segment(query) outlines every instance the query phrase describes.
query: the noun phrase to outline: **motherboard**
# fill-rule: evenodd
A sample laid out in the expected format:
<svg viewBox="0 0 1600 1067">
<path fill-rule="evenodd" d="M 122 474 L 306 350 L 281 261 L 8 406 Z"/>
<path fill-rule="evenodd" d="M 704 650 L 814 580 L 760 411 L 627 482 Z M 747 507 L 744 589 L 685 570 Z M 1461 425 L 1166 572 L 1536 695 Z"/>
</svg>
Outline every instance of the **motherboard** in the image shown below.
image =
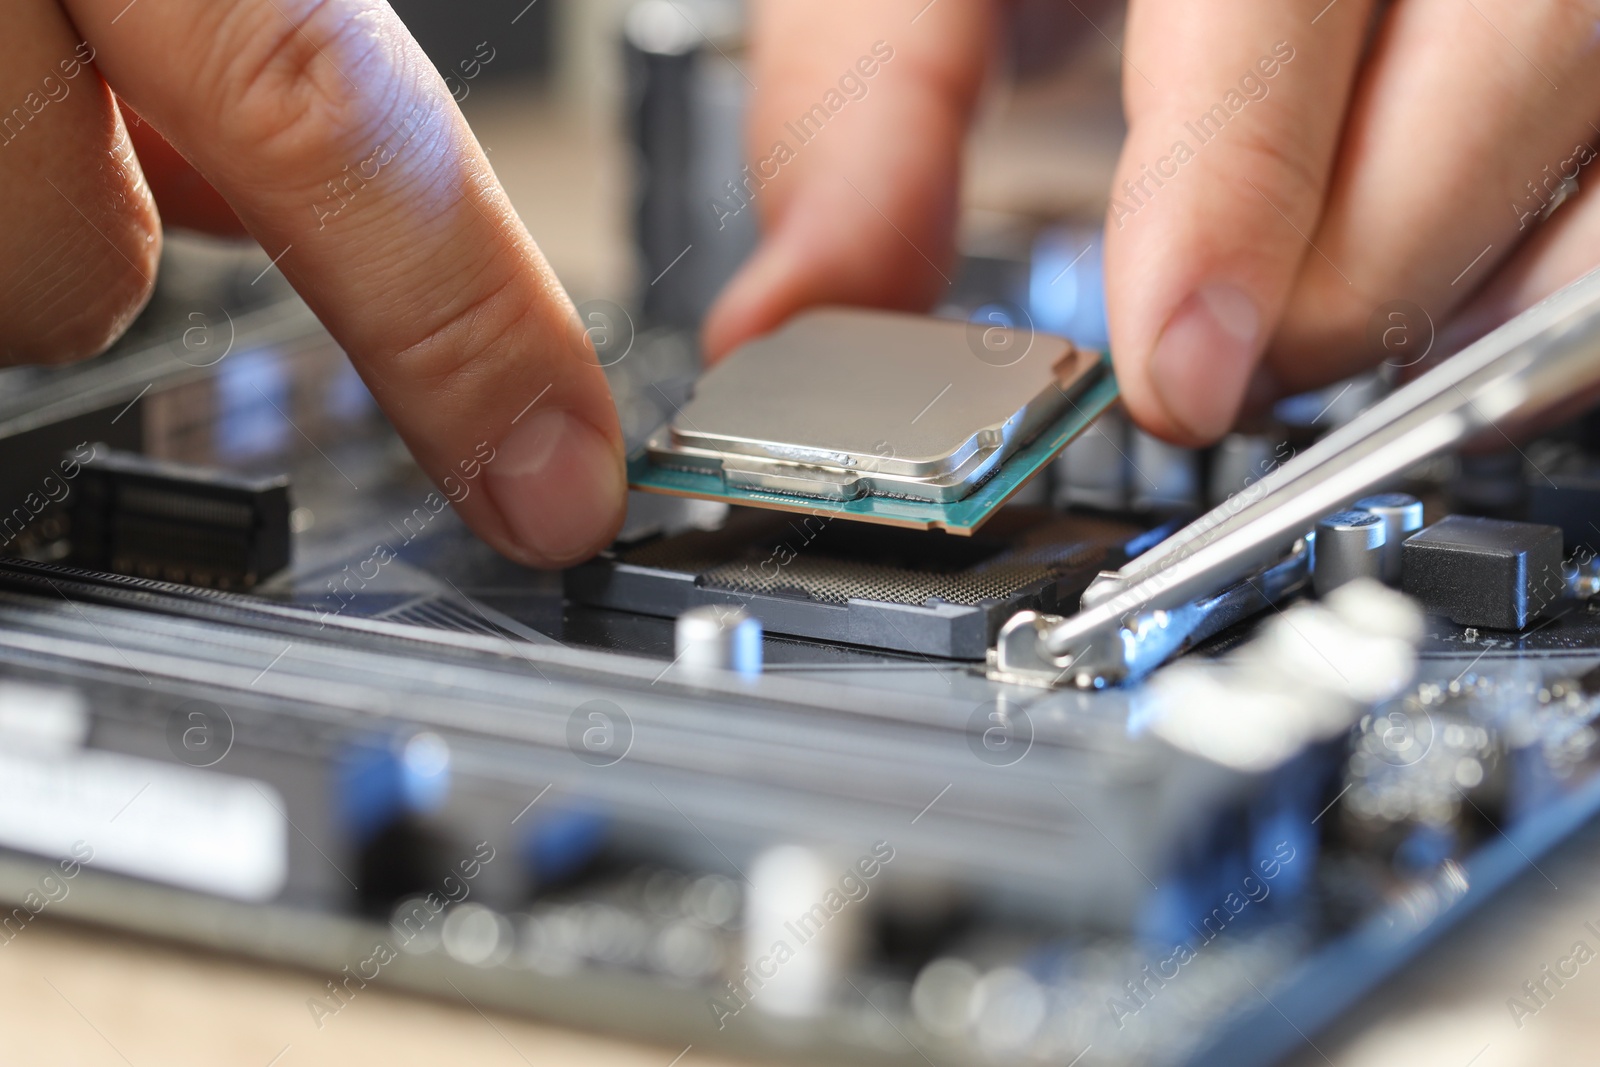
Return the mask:
<svg viewBox="0 0 1600 1067">
<path fill-rule="evenodd" d="M 1384 373 L 1289 403 L 1210 450 L 1184 451 L 1142 434 L 1117 411 L 1053 409 L 1038 424 L 1074 423 L 1065 449 L 1007 451 L 1027 461 L 965 533 L 860 522 L 846 502 L 756 507 L 733 492 L 634 493 L 622 537 L 601 557 L 558 574 L 528 570 L 497 556 L 454 516 L 494 450 L 445 486 L 427 482 L 316 319 L 249 253 L 175 245 L 156 303 L 112 353 L 74 368 L 0 371 L 0 892 L 6 941 L 44 912 L 302 966 L 327 977 L 306 1006 L 308 1027 L 325 1028 L 372 982 L 614 1033 L 771 1060 L 860 1063 L 1249 1065 L 1282 1062 L 1484 901 L 1526 878 L 1600 808 L 1593 721 L 1600 708 L 1598 423 L 1583 419 L 1529 443 L 1439 456 L 1315 529 L 1316 561 L 1290 554 L 1269 595 L 1235 600 L 1153 673 L 1116 684 L 1025 685 L 995 668 L 996 643 L 1019 615 L 1071 616 L 1099 575 L 1138 559 L 1387 392 Z M 607 371 L 635 458 L 691 447 L 665 439 L 703 371 L 690 333 L 635 326 Z M 952 325 L 1008 295 L 977 288 Z M 890 496 L 888 510 L 931 506 Z"/>
</svg>

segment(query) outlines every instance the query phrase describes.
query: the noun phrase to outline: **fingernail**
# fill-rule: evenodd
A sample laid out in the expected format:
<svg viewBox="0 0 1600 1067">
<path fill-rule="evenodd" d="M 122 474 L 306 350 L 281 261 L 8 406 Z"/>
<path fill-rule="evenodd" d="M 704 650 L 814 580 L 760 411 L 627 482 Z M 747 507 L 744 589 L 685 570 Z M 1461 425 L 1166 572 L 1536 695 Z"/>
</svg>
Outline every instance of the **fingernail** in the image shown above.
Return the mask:
<svg viewBox="0 0 1600 1067">
<path fill-rule="evenodd" d="M 603 548 L 624 508 L 626 488 L 622 467 L 610 442 L 587 421 L 559 408 L 536 411 L 514 426 L 497 448 L 498 454 L 488 468 L 489 490 L 518 543 L 545 564 L 571 563 Z"/>
<path fill-rule="evenodd" d="M 1168 321 L 1152 353 L 1149 366 L 1154 388 L 1172 419 L 1199 440 L 1212 441 L 1226 433 L 1236 418 L 1258 355 L 1260 316 L 1253 301 L 1241 290 L 1227 283 L 1214 283 L 1199 288 L 1182 303 Z"/>
</svg>

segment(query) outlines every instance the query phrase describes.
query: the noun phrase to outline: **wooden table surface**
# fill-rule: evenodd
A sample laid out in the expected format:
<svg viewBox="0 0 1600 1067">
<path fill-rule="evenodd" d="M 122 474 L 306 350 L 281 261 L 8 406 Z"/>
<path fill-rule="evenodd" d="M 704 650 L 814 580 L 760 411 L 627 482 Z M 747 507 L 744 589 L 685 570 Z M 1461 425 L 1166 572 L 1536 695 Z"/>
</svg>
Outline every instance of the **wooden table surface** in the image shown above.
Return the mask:
<svg viewBox="0 0 1600 1067">
<path fill-rule="evenodd" d="M 475 1067 L 525 1067 L 552 1064 L 592 1067 L 669 1067 L 679 1055 L 675 1067 L 732 1067 L 734 1061 L 683 1048 L 652 1047 L 571 1031 L 496 1012 L 481 1012 L 464 1001 L 433 1000 L 370 985 L 319 1029 L 306 1002 L 322 988 L 323 978 L 310 972 L 197 951 L 41 915 L 0 949 L 0 1064 L 92 1067 L 330 1067 L 471 1064 Z"/>
</svg>

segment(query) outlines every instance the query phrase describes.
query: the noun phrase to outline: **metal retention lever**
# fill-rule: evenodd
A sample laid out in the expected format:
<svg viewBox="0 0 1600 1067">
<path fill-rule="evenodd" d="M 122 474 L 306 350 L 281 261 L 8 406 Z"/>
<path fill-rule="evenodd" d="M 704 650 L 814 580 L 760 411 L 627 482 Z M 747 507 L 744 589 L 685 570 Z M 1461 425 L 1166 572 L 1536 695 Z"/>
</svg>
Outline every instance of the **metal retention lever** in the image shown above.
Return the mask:
<svg viewBox="0 0 1600 1067">
<path fill-rule="evenodd" d="M 1092 689 L 1135 679 L 1202 638 L 1213 616 L 1202 608 L 1226 600 L 1230 592 L 1289 592 L 1266 580 L 1300 551 L 1295 548 L 1322 516 L 1338 510 L 1424 460 L 1456 446 L 1487 428 L 1508 426 L 1600 387 L 1600 273 L 1597 269 L 1529 309 L 1373 406 L 1361 415 L 1116 572 L 1104 573 L 1084 595 L 1079 613 L 1067 619 L 1022 612 L 1003 627 L 989 665 L 994 678 L 1046 686 L 1071 684 Z"/>
</svg>

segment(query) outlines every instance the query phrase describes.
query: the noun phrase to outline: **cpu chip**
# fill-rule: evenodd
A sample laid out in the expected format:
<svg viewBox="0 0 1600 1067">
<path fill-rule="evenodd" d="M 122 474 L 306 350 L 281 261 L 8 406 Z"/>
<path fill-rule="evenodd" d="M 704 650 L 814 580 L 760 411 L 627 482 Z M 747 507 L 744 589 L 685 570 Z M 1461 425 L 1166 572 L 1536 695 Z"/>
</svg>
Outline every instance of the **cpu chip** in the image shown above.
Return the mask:
<svg viewBox="0 0 1600 1067">
<path fill-rule="evenodd" d="M 1104 356 L 1076 348 L 1061 338 L 1015 329 L 879 311 L 833 308 L 804 313 L 776 332 L 747 344 L 699 378 L 694 395 L 630 462 L 630 483 L 637 489 L 906 526 L 969 534 L 1116 398 L 1116 385 Z"/>
</svg>

